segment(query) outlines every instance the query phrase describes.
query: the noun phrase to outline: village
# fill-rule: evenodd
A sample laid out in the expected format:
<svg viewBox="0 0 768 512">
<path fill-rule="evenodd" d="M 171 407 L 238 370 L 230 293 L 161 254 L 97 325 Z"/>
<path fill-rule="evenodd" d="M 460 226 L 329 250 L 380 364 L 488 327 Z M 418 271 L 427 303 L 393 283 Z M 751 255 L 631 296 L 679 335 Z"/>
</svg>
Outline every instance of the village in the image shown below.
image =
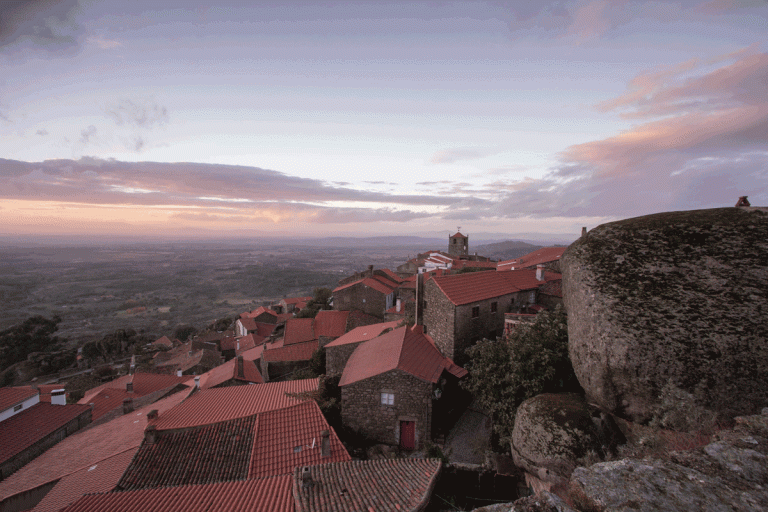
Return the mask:
<svg viewBox="0 0 768 512">
<path fill-rule="evenodd" d="M 369 267 L 340 280 L 334 290 L 316 288 L 311 296 L 291 297 L 241 313 L 234 322 L 185 339 L 163 336 L 140 348 L 117 375 L 103 373 L 100 383 L 79 395 L 57 382 L 0 388 L 0 512 L 40 511 L 149 510 L 367 511 L 392 510 L 558 511 L 639 510 L 756 510 L 768 507 L 765 489 L 768 430 L 764 304 L 766 296 L 766 207 L 751 207 L 745 195 L 733 207 L 656 214 L 604 224 L 583 233 L 568 247 L 546 247 L 512 260 L 494 261 L 470 251 L 469 237 L 460 231 L 448 236 L 446 250 L 425 251 L 393 269 Z M 554 336 L 539 327 L 567 311 Z M 544 389 L 535 383 L 545 373 L 553 386 Z M 713 307 L 723 297 L 730 298 L 730 308 Z M 512 372 L 534 380 L 509 381 Z M 532 331 L 540 336 L 519 344 Z M 560 361 L 551 346 L 560 346 Z"/>
<path fill-rule="evenodd" d="M 0 465 L 2 510 L 115 510 L 130 502 L 135 510 L 167 499 L 238 503 L 256 499 L 260 510 L 353 510 L 376 494 L 377 509 L 423 510 L 429 505 L 441 469 L 450 459 L 443 454 L 448 434 L 473 399 L 460 384 L 467 376 L 465 350 L 481 339 L 498 339 L 522 323 L 531 323 L 537 313 L 563 305 L 558 261 L 566 247 L 543 248 L 518 259 L 497 262 L 469 251 L 469 237 L 459 232 L 448 237 L 446 250 L 425 251 L 393 270 L 370 267 L 345 278 L 329 293 L 290 298 L 240 314 L 230 328 L 180 340 L 162 336 L 126 365 L 127 373 L 89 390 L 73 405 L 63 385 L 53 384 L 0 388 L 0 436 L 4 441 Z M 335 416 L 319 406 L 331 386 L 338 392 Z M 342 441 L 339 433 L 378 447 L 375 456 Z M 525 492 L 525 483 L 506 479 L 504 494 L 512 499 Z M 464 461 L 481 468 L 485 456 L 482 444 Z"/>
</svg>

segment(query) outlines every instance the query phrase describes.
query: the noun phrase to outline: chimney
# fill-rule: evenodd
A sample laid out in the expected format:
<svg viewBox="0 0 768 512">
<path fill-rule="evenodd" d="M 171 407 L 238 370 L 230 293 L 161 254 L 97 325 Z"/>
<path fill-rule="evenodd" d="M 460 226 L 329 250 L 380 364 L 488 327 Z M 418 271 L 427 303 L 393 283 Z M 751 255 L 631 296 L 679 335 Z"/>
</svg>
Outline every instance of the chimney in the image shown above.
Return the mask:
<svg viewBox="0 0 768 512">
<path fill-rule="evenodd" d="M 329 431 L 324 429 L 321 433 L 321 456 L 325 458 L 326 457 L 330 457 L 331 453 L 330 446 Z"/>
<path fill-rule="evenodd" d="M 133 400 L 132 398 L 125 398 L 123 401 L 123 414 L 127 414 L 132 412 L 134 411 Z"/>
<path fill-rule="evenodd" d="M 150 421 L 158 418 L 158 411 L 157 409 L 153 409 L 147 413 L 147 417 L 148 421 Z"/>
<path fill-rule="evenodd" d="M 748 200 L 748 196 L 740 196 L 735 206 L 738 207 L 747 207 L 751 206 Z"/>
<path fill-rule="evenodd" d="M 368 265 L 368 269 L 367 274 L 368 277 L 373 277 L 373 271 L 374 265 Z"/>
<path fill-rule="evenodd" d="M 237 359 L 237 377 L 244 378 L 244 360 L 242 356 L 238 356 Z"/>
<path fill-rule="evenodd" d="M 126 385 L 126 390 L 128 393 L 132 393 L 134 392 L 133 387 L 133 382 L 127 382 Z"/>
<path fill-rule="evenodd" d="M 401 310 L 401 300 L 402 299 L 398 298 L 396 300 L 396 312 L 400 312 Z"/>
<path fill-rule="evenodd" d="M 309 489 L 313 484 L 311 476 L 311 472 L 310 467 L 304 466 L 301 473 L 302 489 L 305 490 Z"/>
<path fill-rule="evenodd" d="M 135 373 L 135 364 L 131 364 L 129 368 L 129 374 L 132 375 Z"/>
<path fill-rule="evenodd" d="M 178 369 L 176 372 L 176 376 L 178 377 L 182 377 L 182 370 Z"/>
<path fill-rule="evenodd" d="M 56 389 L 51 391 L 51 405 L 66 405 L 66 394 L 65 389 Z"/>
<path fill-rule="evenodd" d="M 539 281 L 544 281 L 544 265 L 542 264 L 538 264 L 536 268 L 536 279 Z"/>
<path fill-rule="evenodd" d="M 195 376 L 194 379 L 195 384 L 195 388 L 199 389 L 200 387 L 200 376 Z"/>
<path fill-rule="evenodd" d="M 238 339 L 236 347 L 236 351 L 239 351 L 240 349 L 240 343 Z"/>
<path fill-rule="evenodd" d="M 148 425 L 145 430 L 145 444 L 155 444 L 157 437 L 157 431 L 155 425 Z"/>
<path fill-rule="evenodd" d="M 587 236 L 587 229 L 586 227 L 582 227 L 581 236 L 582 238 L 586 238 Z"/>
</svg>

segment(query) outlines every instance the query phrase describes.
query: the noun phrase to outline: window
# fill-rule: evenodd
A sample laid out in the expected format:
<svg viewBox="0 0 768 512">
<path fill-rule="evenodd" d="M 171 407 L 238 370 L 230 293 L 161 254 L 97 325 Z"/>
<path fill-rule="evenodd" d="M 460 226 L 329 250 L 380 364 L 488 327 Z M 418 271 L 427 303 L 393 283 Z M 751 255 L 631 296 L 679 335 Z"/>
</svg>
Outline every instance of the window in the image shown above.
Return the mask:
<svg viewBox="0 0 768 512">
<path fill-rule="evenodd" d="M 427 302 L 425 301 L 423 301 L 422 308 L 424 310 L 428 309 L 427 308 Z"/>
<path fill-rule="evenodd" d="M 21 404 L 14 406 L 13 411 L 13 412 L 17 412 L 21 410 L 23 408 L 23 404 Z"/>
<path fill-rule="evenodd" d="M 394 405 L 394 393 L 385 392 L 381 392 L 381 404 L 384 405 Z"/>
<path fill-rule="evenodd" d="M 536 293 L 535 291 L 531 291 L 529 295 L 529 303 L 533 304 L 534 302 L 535 304 L 536 297 Z"/>
<path fill-rule="evenodd" d="M 471 317 L 474 318 L 478 318 L 479 316 L 479 306 L 476 306 L 472 308 Z"/>
<path fill-rule="evenodd" d="M 498 303 L 496 302 L 492 302 L 491 305 L 491 312 L 497 312 L 498 308 Z"/>
<path fill-rule="evenodd" d="M 423 333 L 426 334 L 427 332 L 427 326 L 425 325 L 422 326 L 423 330 Z"/>
</svg>

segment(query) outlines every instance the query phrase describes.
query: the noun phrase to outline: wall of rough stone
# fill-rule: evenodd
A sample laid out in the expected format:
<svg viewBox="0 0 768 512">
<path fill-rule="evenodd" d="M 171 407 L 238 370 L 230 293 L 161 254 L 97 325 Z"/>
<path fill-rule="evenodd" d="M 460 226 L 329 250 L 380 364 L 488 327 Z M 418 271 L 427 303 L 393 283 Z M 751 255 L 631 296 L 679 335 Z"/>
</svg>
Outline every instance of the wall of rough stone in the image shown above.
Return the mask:
<svg viewBox="0 0 768 512">
<path fill-rule="evenodd" d="M 429 440 L 430 424 L 432 413 L 432 384 L 418 379 L 400 370 L 395 370 L 341 387 L 342 407 L 342 420 L 343 424 L 381 443 L 393 445 L 399 445 L 399 435 L 400 421 L 415 421 L 416 439 L 416 449 L 422 449 L 425 442 Z M 382 391 L 394 392 L 394 405 L 388 406 L 380 404 Z"/>
<path fill-rule="evenodd" d="M 454 358 L 455 354 L 455 307 L 452 303 L 440 290 L 433 280 L 430 280 L 425 283 L 422 307 L 422 321 L 428 335 L 432 337 L 436 345 L 443 355 L 450 358 Z"/>
<path fill-rule="evenodd" d="M 343 311 L 354 310 L 358 310 L 382 319 L 386 308 L 386 296 L 380 292 L 361 283 L 359 283 L 342 290 L 334 292 L 334 309 Z"/>
<path fill-rule="evenodd" d="M 664 386 L 672 386 L 689 394 L 698 404 L 726 416 L 752 413 L 768 404 L 768 265 L 768 212 L 758 208 L 722 208 L 706 210 L 662 213 L 605 224 L 591 230 L 567 249 L 561 260 L 564 300 L 568 313 L 569 351 L 574 370 L 590 401 L 630 420 L 647 421 L 653 414 Z"/>
<path fill-rule="evenodd" d="M 326 347 L 326 371 L 328 375 L 338 375 L 342 374 L 345 366 L 349 358 L 360 343 L 351 343 L 343 345 L 330 347 Z"/>
</svg>

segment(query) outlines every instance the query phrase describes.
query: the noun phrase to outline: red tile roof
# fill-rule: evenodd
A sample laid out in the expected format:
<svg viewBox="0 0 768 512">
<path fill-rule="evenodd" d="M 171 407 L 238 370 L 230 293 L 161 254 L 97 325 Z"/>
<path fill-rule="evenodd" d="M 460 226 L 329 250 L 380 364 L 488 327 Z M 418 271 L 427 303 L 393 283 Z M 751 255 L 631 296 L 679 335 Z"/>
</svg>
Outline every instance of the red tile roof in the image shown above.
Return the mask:
<svg viewBox="0 0 768 512">
<path fill-rule="evenodd" d="M 394 281 L 385 277 L 378 275 L 374 275 L 373 278 L 374 279 L 380 282 L 386 286 L 392 288 L 396 287 L 399 283 L 401 281 Z"/>
<path fill-rule="evenodd" d="M 235 371 L 235 379 L 241 381 L 250 383 L 263 384 L 264 382 L 263 378 L 256 364 L 251 360 L 246 359 L 242 356 L 238 356 Z"/>
<path fill-rule="evenodd" d="M 452 268 L 454 270 L 460 270 L 464 268 L 479 268 L 492 270 L 497 268 L 497 262 L 493 261 L 482 261 L 460 260 L 456 260 Z"/>
<path fill-rule="evenodd" d="M 179 392 L 128 414 L 102 424 L 87 428 L 68 437 L 39 456 L 12 475 L 0 482 L 0 501 L 8 497 L 58 479 L 73 472 L 92 465 L 128 449 L 138 447 L 144 438 L 144 430 L 147 424 L 146 414 L 153 409 L 158 410 L 161 416 L 170 408 L 178 404 L 188 395 L 184 392 Z"/>
<path fill-rule="evenodd" d="M 0 412 L 15 406 L 39 394 L 38 390 L 30 386 L 21 386 L 19 387 L 0 387 Z"/>
<path fill-rule="evenodd" d="M 115 397 L 119 396 L 119 403 L 122 404 L 122 398 L 130 397 L 137 398 L 182 384 L 190 380 L 189 376 L 178 377 L 174 375 L 146 373 L 141 372 L 136 374 L 123 376 L 89 390 L 77 404 L 87 404 L 94 403 L 99 410 L 94 413 L 94 420 L 112 409 L 103 409 L 111 403 L 118 403 Z M 133 383 L 133 394 L 127 394 L 127 383 Z M 113 393 L 104 393 L 105 390 L 111 390 Z M 121 390 L 123 394 L 117 393 Z"/>
<path fill-rule="evenodd" d="M 465 238 L 467 237 L 459 232 L 456 233 L 449 238 L 455 238 L 462 237 L 460 238 Z"/>
<path fill-rule="evenodd" d="M 497 270 L 505 270 L 526 268 L 530 267 L 534 267 L 538 264 L 542 264 L 559 260 L 567 247 L 545 247 L 516 259 L 497 262 Z"/>
<path fill-rule="evenodd" d="M 386 295 L 391 294 L 398 284 L 394 283 L 386 284 L 373 278 L 367 277 L 338 287 L 333 290 L 334 293 L 360 284 L 366 286 Z"/>
<path fill-rule="evenodd" d="M 398 283 L 401 283 L 405 280 L 396 274 L 396 273 L 389 269 L 384 268 L 380 270 L 388 275 L 390 279 Z"/>
<path fill-rule="evenodd" d="M 314 332 L 316 337 L 324 336 L 337 338 L 345 333 L 350 311 L 344 311 L 324 310 L 318 312 L 314 320 Z"/>
<path fill-rule="evenodd" d="M 307 361 L 311 358 L 312 354 L 319 348 L 319 340 L 313 340 L 306 342 L 293 344 L 275 348 L 266 347 L 262 355 L 262 360 L 269 362 Z"/>
<path fill-rule="evenodd" d="M 257 415 L 236 419 L 190 429 L 157 432 L 154 444 L 143 443 L 117 485 L 119 490 L 133 490 L 160 487 L 211 483 L 245 479 L 248 475 L 257 417 Z"/>
<path fill-rule="evenodd" d="M 525 290 L 534 290 L 548 281 L 562 278 L 560 274 L 545 271 L 545 281 L 537 281 L 535 269 L 525 269 L 505 272 L 476 272 L 433 277 L 434 282 L 447 298 L 455 305 L 462 305 L 505 295 Z"/>
<path fill-rule="evenodd" d="M 40 394 L 39 398 L 41 402 L 51 403 L 51 395 L 53 391 L 66 388 L 64 384 L 48 384 L 46 385 L 38 385 L 37 388 Z"/>
<path fill-rule="evenodd" d="M 232 512 L 294 512 L 294 505 L 291 491 L 292 481 L 291 475 L 253 480 L 150 489 L 85 496 L 61 512 L 99 512 L 107 510 L 111 512 Z"/>
<path fill-rule="evenodd" d="M 83 468 L 63 477 L 31 511 L 36 512 L 56 512 L 74 502 L 86 494 L 99 493 L 112 491 L 135 455 L 137 448 L 131 448 L 123 452 Z"/>
<path fill-rule="evenodd" d="M 269 316 L 277 317 L 277 313 L 266 307 L 262 306 L 250 312 L 242 313 L 239 318 L 256 318 L 264 314 L 271 315 Z"/>
<path fill-rule="evenodd" d="M 557 297 L 563 297 L 562 292 L 562 279 L 555 279 L 547 282 L 539 288 L 540 293 Z"/>
<path fill-rule="evenodd" d="M 396 328 L 400 321 L 392 321 L 390 322 L 378 323 L 370 325 L 359 327 L 351 330 L 347 333 L 326 345 L 326 348 L 349 344 L 358 343 L 372 339 L 380 335 L 384 330 Z"/>
<path fill-rule="evenodd" d="M 200 379 L 199 383 L 200 389 L 204 390 L 218 386 L 234 378 L 236 370 L 236 359 L 232 359 L 200 375 Z"/>
<path fill-rule="evenodd" d="M 91 407 L 84 405 L 55 405 L 41 402 L 14 415 L 0 423 L 0 462 L 4 462 L 28 448 L 82 414 L 89 411 Z"/>
<path fill-rule="evenodd" d="M 288 345 L 292 344 L 305 342 L 317 339 L 313 329 L 314 319 L 310 318 L 294 318 L 286 321 L 284 336 L 284 345 Z"/>
<path fill-rule="evenodd" d="M 385 459 L 379 460 L 351 461 L 317 465 L 309 468 L 312 485 L 305 488 L 302 484 L 302 468 L 297 468 L 293 475 L 293 491 L 296 502 L 296 512 L 323 512 L 390 511 L 401 510 L 406 511 L 423 510 L 429 501 L 442 466 L 438 459 Z"/>
<path fill-rule="evenodd" d="M 194 394 L 187 400 L 171 410 L 160 414 L 158 418 L 151 422 L 158 430 L 187 428 L 226 421 L 289 406 L 302 400 L 290 397 L 286 393 L 300 393 L 317 390 L 318 378 L 292 381 L 266 383 L 262 385 L 225 387 L 200 391 Z"/>
<path fill-rule="evenodd" d="M 443 371 L 448 371 L 458 377 L 464 377 L 468 372 L 440 354 L 432 339 L 421 331 L 421 325 L 412 328 L 402 327 L 360 344 L 351 355 L 344 369 L 339 385 L 344 386 L 390 371 L 398 369 L 410 374 L 421 380 L 436 383 Z"/>
<path fill-rule="evenodd" d="M 349 461 L 351 458 L 333 430 L 326 421 L 316 402 L 310 400 L 290 407 L 259 414 L 250 467 L 249 478 L 256 478 L 273 475 L 291 474 L 296 467 L 327 462 Z M 323 458 L 321 454 L 321 431 L 329 431 L 330 457 Z"/>
<path fill-rule="evenodd" d="M 169 348 L 173 348 L 173 342 L 166 336 L 163 336 L 152 343 L 152 344 L 155 345 L 163 346 Z"/>
<path fill-rule="evenodd" d="M 89 395 L 89 400 L 86 405 L 93 404 L 92 420 L 96 421 L 106 414 L 118 407 L 122 407 L 123 401 L 126 398 L 134 399 L 139 397 L 136 393 L 129 393 L 123 389 L 107 388 L 100 391 L 94 395 Z"/>
</svg>

